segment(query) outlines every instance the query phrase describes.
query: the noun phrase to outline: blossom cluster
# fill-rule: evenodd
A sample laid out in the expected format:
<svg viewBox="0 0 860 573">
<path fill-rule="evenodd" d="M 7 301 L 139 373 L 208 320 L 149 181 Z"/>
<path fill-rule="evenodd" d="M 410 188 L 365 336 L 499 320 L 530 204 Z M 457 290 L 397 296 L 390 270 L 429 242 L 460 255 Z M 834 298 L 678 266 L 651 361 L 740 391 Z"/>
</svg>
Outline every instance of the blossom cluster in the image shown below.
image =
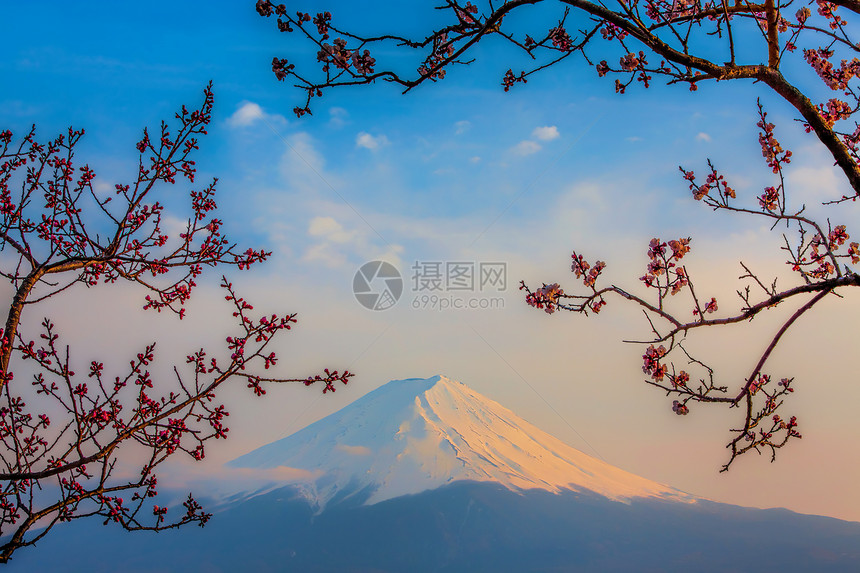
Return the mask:
<svg viewBox="0 0 860 573">
<path fill-rule="evenodd" d="M 661 300 L 668 294 L 675 295 L 690 283 L 684 267 L 678 266 L 678 262 L 690 251 L 689 244 L 691 240 L 689 237 L 664 242 L 657 238 L 651 239 L 648 250 L 649 261 L 646 268 L 646 274 L 639 278 L 647 287 L 655 287 Z"/>
<path fill-rule="evenodd" d="M 547 314 L 551 314 L 555 312 L 559 303 L 559 297 L 565 294 L 557 282 L 549 285 L 544 285 L 536 290 L 532 293 L 528 293 L 526 297 L 526 303 L 530 306 L 544 310 Z"/>
<path fill-rule="evenodd" d="M 598 278 L 606 266 L 605 262 L 598 260 L 593 267 L 587 262 L 581 254 L 578 255 L 574 250 L 571 257 L 572 259 L 571 270 L 577 278 L 582 278 L 584 286 L 588 287 L 594 290 Z"/>
<path fill-rule="evenodd" d="M 719 174 L 713 164 L 709 163 L 709 172 L 704 183 L 700 185 L 696 182 L 696 177 L 694 171 L 688 171 L 679 166 L 684 179 L 689 182 L 689 188 L 692 192 L 694 199 L 698 201 L 709 197 L 713 199 L 712 192 L 716 192 L 716 200 L 722 204 L 727 204 L 728 200 L 736 198 L 736 192 L 728 183 L 723 175 Z"/>
<path fill-rule="evenodd" d="M 449 40 L 447 33 L 442 33 L 434 36 L 432 43 L 432 49 L 430 53 L 418 68 L 419 76 L 433 80 L 442 79 L 447 75 L 443 63 L 454 54 L 454 46 L 453 42 Z"/>
</svg>

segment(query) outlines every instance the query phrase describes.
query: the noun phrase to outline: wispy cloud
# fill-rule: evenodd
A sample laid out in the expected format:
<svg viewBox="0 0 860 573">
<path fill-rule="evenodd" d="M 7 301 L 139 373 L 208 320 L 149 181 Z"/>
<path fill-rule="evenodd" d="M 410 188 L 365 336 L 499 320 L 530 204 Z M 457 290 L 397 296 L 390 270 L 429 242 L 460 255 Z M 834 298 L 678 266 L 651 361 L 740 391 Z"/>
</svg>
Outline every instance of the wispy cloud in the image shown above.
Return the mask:
<svg viewBox="0 0 860 573">
<path fill-rule="evenodd" d="M 385 135 L 381 134 L 377 136 L 374 136 L 366 132 L 360 132 L 356 138 L 356 146 L 358 147 L 365 148 L 372 151 L 376 151 L 380 148 L 389 144 L 389 140 Z"/>
<path fill-rule="evenodd" d="M 707 133 L 703 132 L 699 132 L 696 136 L 696 140 L 700 141 L 709 142 L 712 140 L 711 136 Z"/>
<path fill-rule="evenodd" d="M 543 148 L 535 139 L 544 142 L 551 141 L 560 137 L 560 132 L 556 126 L 538 126 L 531 132 L 532 139 L 523 140 L 510 149 L 515 155 L 526 156 L 536 153 Z"/>
<path fill-rule="evenodd" d="M 330 185 L 337 189 L 341 186 L 342 182 L 332 173 L 327 171 L 325 159 L 313 137 L 308 132 L 298 132 L 287 136 L 285 149 L 279 165 L 279 171 L 284 181 L 292 190 L 309 194 L 323 190 Z"/>
<path fill-rule="evenodd" d="M 313 237 L 323 237 L 331 241 L 338 243 L 345 243 L 349 242 L 355 238 L 355 233 L 347 233 L 341 224 L 336 221 L 333 217 L 326 216 L 324 217 L 314 217 L 310 222 L 308 229 L 308 234 Z"/>
<path fill-rule="evenodd" d="M 345 228 L 341 223 L 331 216 L 318 216 L 312 218 L 309 224 L 307 234 L 316 242 L 306 249 L 303 259 L 308 262 L 318 262 L 333 268 L 341 267 L 366 261 L 379 259 L 386 260 L 396 265 L 400 264 L 400 255 L 404 250 L 402 246 L 395 244 L 388 244 L 382 247 L 378 246 L 373 240 L 374 236 L 369 228 L 362 226 L 357 226 L 351 229 Z"/>
<path fill-rule="evenodd" d="M 457 121 L 454 125 L 455 127 L 455 132 L 457 135 L 467 132 L 471 127 L 471 122 L 466 120 Z"/>
<path fill-rule="evenodd" d="M 349 121 L 349 113 L 345 108 L 339 107 L 333 107 L 328 110 L 330 119 L 328 123 L 332 127 L 339 128 L 345 126 Z"/>
<path fill-rule="evenodd" d="M 541 145 L 536 142 L 529 140 L 523 140 L 513 147 L 512 150 L 516 155 L 527 156 L 536 153 L 542 149 Z"/>
</svg>

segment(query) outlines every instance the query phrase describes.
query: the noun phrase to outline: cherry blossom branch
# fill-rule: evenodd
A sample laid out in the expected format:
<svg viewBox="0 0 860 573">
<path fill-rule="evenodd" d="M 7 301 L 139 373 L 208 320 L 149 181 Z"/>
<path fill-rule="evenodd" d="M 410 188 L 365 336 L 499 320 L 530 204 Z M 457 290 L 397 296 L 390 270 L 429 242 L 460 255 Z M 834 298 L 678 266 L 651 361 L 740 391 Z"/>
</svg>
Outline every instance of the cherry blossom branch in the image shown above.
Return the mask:
<svg viewBox="0 0 860 573">
<path fill-rule="evenodd" d="M 693 172 L 680 168 L 694 197 L 713 209 L 764 217 L 797 229 L 797 238 L 793 243 L 783 234 L 789 267 L 803 280 L 802 284 L 779 290 L 775 279 L 769 287 L 742 262 L 744 273 L 740 278 L 752 281 L 765 294 L 759 301 L 753 300 L 749 285 L 737 293 L 744 304 L 737 313 L 711 318 L 719 309 L 715 297 L 703 305 L 693 286 L 692 278 L 681 261 L 690 251 L 690 237 L 665 242 L 656 238 L 649 241 L 647 273 L 639 279 L 654 295 L 646 298 L 614 286 L 598 288 L 597 284 L 606 266 L 601 260 L 593 266 L 579 253 L 573 252 L 571 270 L 586 288 L 585 294 L 567 294 L 557 282 L 532 290 L 523 281 L 520 288 L 526 292 L 526 303 L 550 314 L 563 310 L 581 314 L 598 313 L 610 294 L 639 305 L 645 314 L 653 336 L 649 340 L 627 341 L 648 345 L 643 358 L 646 383 L 678 397 L 672 404 L 673 411 L 680 415 L 688 415 L 690 402 L 743 407 L 744 417 L 739 429 L 730 430 L 734 435 L 727 445 L 731 453 L 721 470 L 726 472 L 739 455 L 769 448 L 773 461 L 777 451 L 791 439 L 800 437 L 795 416 L 786 420 L 776 413 L 786 396 L 794 391 L 793 379 L 783 378 L 774 390 L 769 390 L 770 376 L 763 369 L 783 336 L 796 321 L 827 295 L 848 287 L 860 287 L 860 275 L 848 266 L 840 267 L 841 261 L 849 260 L 852 265 L 860 264 L 860 244 L 851 241 L 845 225 L 822 225 L 797 211 L 789 211 L 783 169 L 791 160 L 791 152 L 782 148 L 759 103 L 760 144 L 766 164 L 780 182 L 767 188 L 756 199 L 760 210 L 736 203 L 738 193 L 709 161 L 709 172 L 705 182 L 700 184 Z M 764 311 L 808 294 L 815 295 L 801 304 L 783 321 L 737 390 L 730 393 L 730 386 L 716 382 L 714 369 L 689 354 L 681 342 L 700 328 L 746 323 Z M 689 292 L 693 305 L 691 321 L 669 306 L 670 300 L 682 292 Z M 686 361 L 704 374 L 695 386 L 691 373 L 677 368 L 670 356 L 679 348 Z M 811 238 L 806 229 L 815 230 Z"/>
<path fill-rule="evenodd" d="M 207 441 L 227 438 L 227 405 L 216 401 L 216 391 L 229 382 L 242 379 L 257 396 L 265 394 L 264 383 L 320 384 L 326 394 L 338 382 L 346 384 L 353 373 L 328 370 L 305 378 L 257 374 L 277 367 L 278 357 L 272 349 L 276 336 L 296 325 L 296 314 L 255 316 L 252 304 L 237 294 L 225 276 L 221 284 L 238 327 L 221 351 L 210 356 L 203 348 L 187 357 L 185 371 L 173 366 L 174 381 L 155 371 L 156 343 L 149 344 L 129 362 L 127 371 L 112 378 L 105 375 L 105 364 L 94 359 L 84 375 L 74 372 L 71 345 L 62 345 L 55 324 L 45 317 L 38 340 L 26 340 L 19 326 L 39 303 L 64 293 L 78 281 L 91 288 L 130 281 L 148 290 L 144 309 L 171 310 L 183 319 L 186 304 L 205 267 L 234 266 L 242 271 L 270 256 L 265 250 L 241 249 L 221 233 L 222 222 L 215 217 L 215 183 L 189 191 L 190 211 L 184 231 L 173 237 L 161 227 L 164 208 L 156 194 L 182 178 L 194 184 L 197 137 L 206 134 L 214 101 L 210 83 L 199 108 L 177 112 L 175 127 L 162 122 L 154 137 L 146 129 L 137 145 L 138 169 L 132 183 L 116 185 L 114 194 L 102 198 L 92 187 L 97 174 L 87 165 L 79 165 L 75 151 L 85 132 L 73 129 L 44 144 L 37 142 L 34 128 L 13 148 L 11 131 L 0 132 L 0 247 L 9 245 L 14 256 L 0 261 L 1 274 L 15 289 L 0 338 L 0 537 L 0 562 L 7 562 L 16 550 L 36 543 L 59 523 L 96 516 L 132 531 L 169 529 L 192 523 L 205 524 L 211 516 L 189 495 L 180 512 L 150 503 L 157 494 L 157 467 L 180 452 L 200 461 L 205 455 Z M 114 473 L 119 464 L 139 464 L 138 478 L 122 478 Z M 129 457 L 126 445 L 134 443 L 144 455 Z M 15 371 L 33 373 L 31 383 L 15 377 Z M 109 229 L 104 240 L 89 229 Z M 131 502 L 121 497 L 122 491 L 131 494 Z M 96 326 L 108 317 L 93 317 Z"/>
<path fill-rule="evenodd" d="M 514 83 L 524 83 L 529 75 L 559 64 L 573 53 L 581 53 L 589 66 L 594 65 L 599 75 L 614 74 L 627 75 L 627 80 L 615 80 L 615 90 L 622 93 L 635 81 L 649 88 L 653 74 L 664 76 L 669 83 L 687 83 L 692 90 L 702 81 L 755 80 L 767 86 L 796 109 L 809 129 L 829 151 L 851 185 L 856 197 L 860 192 L 860 170 L 854 150 L 860 133 L 838 131 L 822 110 L 822 104 L 815 104 L 778 69 L 785 54 L 796 51 L 800 40 L 809 38 L 803 57 L 831 88 L 841 90 L 855 77 L 860 63 L 856 59 L 845 61 L 840 69 L 831 63 L 835 53 L 829 44 L 834 41 L 854 53 L 860 44 L 849 37 L 845 21 L 835 12 L 839 5 L 856 12 L 857 2 L 819 2 L 816 16 L 803 6 L 791 21 L 780 13 L 788 7 L 768 0 L 764 4 L 738 3 L 730 6 L 712 2 L 648 0 L 618 1 L 615 6 L 583 0 L 515 0 L 481 9 L 477 5 L 446 0 L 438 9 L 451 13 L 453 21 L 430 32 L 420 41 L 390 33 L 367 36 L 335 26 L 330 12 L 320 13 L 314 18 L 300 11 L 293 17 L 282 4 L 259 0 L 255 8 L 262 17 L 276 16 L 280 32 L 301 31 L 302 37 L 316 45 L 324 76 L 317 81 L 285 59 L 273 59 L 273 71 L 279 79 L 294 77 L 307 96 L 304 105 L 293 110 L 300 116 L 310 112 L 311 98 L 322 96 L 324 90 L 347 85 L 371 84 L 379 79 L 398 84 L 408 92 L 422 83 L 442 80 L 449 66 L 465 63 L 464 57 L 479 41 L 497 34 L 535 59 L 535 50 L 548 48 L 561 54 L 520 73 L 509 69 L 501 83 L 507 91 Z M 520 8 L 538 4 L 547 5 L 558 4 L 594 20 L 595 26 L 581 32 L 578 40 L 570 36 L 564 24 L 567 12 L 541 41 L 504 29 Z M 413 78 L 394 68 L 378 71 L 369 51 L 390 41 L 403 50 L 421 52 L 430 50 Z M 737 65 L 732 19 L 750 22 L 761 30 L 765 59 Z M 721 64 L 698 52 L 690 42 L 694 25 L 704 29 L 696 34 L 722 38 L 725 25 L 729 62 Z M 593 65 L 586 49 L 600 49 L 595 32 L 599 29 L 604 40 L 621 48 L 619 66 L 613 66 L 605 59 Z M 847 120 L 859 106 L 856 94 L 849 90 L 851 113 L 839 111 L 838 121 Z M 646 51 L 663 59 L 659 66 L 649 66 Z M 338 34 L 332 46 L 325 42 L 331 34 Z M 638 43 L 641 50 L 627 44 L 631 39 Z M 790 41 L 779 34 L 791 30 Z M 841 77 L 834 85 L 831 71 Z"/>
</svg>

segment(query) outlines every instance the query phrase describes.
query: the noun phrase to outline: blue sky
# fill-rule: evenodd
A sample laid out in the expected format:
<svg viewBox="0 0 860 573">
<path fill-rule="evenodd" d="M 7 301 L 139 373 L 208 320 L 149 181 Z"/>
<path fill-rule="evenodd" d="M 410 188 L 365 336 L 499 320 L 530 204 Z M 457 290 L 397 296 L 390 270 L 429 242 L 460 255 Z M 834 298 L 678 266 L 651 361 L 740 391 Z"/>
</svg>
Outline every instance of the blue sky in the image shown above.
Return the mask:
<svg viewBox="0 0 860 573">
<path fill-rule="evenodd" d="M 296 119 L 292 112 L 302 93 L 276 81 L 269 67 L 273 55 L 312 63 L 313 54 L 293 48 L 271 23 L 259 18 L 251 1 L 205 3 L 5 3 L 0 126 L 19 133 L 35 123 L 44 139 L 72 125 L 88 130 L 80 152 L 105 186 L 129 180 L 135 169 L 134 145 L 142 129 L 170 116 L 182 104 L 195 105 L 209 79 L 215 83 L 214 123 L 197 157 L 201 177 L 219 177 L 220 207 L 231 239 L 275 251 L 267 265 L 234 279 L 260 308 L 299 311 L 301 324 L 284 348 L 285 372 L 302 375 L 328 365 L 358 372 L 353 384 L 325 401 L 301 388 L 281 388 L 260 402 L 238 391 L 231 439 L 210 463 L 216 464 L 295 430 L 391 379 L 444 374 L 470 385 L 571 444 L 623 468 L 706 497 L 744 505 L 775 506 L 860 520 L 860 503 L 853 489 L 860 476 L 855 446 L 860 436 L 852 406 L 860 397 L 856 388 L 841 388 L 839 401 L 819 389 L 855 377 L 842 359 L 851 342 L 839 341 L 829 347 L 802 333 L 825 329 L 848 332 L 859 317 L 856 302 L 829 306 L 784 345 L 785 373 L 799 376 L 795 410 L 804 422 L 804 441 L 784 451 L 777 464 L 745 459 L 727 476 L 717 476 L 731 414 L 698 409 L 684 420 L 672 414 L 668 400 L 643 385 L 638 374 L 641 349 L 619 341 L 648 333 L 640 315 L 613 304 L 598 320 L 546 315 L 526 308 L 516 283 L 567 282 L 572 248 L 609 262 L 609 279 L 635 287 L 650 237 L 692 236 L 698 279 L 731 306 L 741 257 L 767 271 L 779 270 L 778 237 L 754 220 L 714 215 L 692 200 L 677 170 L 678 164 L 703 172 L 708 156 L 735 178 L 738 189 L 751 195 L 766 181 L 755 126 L 755 98 L 761 94 L 778 131 L 796 152 L 791 181 L 811 199 L 840 192 L 841 181 L 812 141 L 791 120 L 791 111 L 753 84 L 708 85 L 696 92 L 662 86 L 615 95 L 611 82 L 576 64 L 553 69 L 505 93 L 499 84 L 511 54 L 500 45 L 482 46 L 476 66 L 451 71 L 447 79 L 403 96 L 391 85 L 329 93 L 314 105 L 314 116 Z M 356 304 L 351 291 L 353 274 L 362 263 L 379 257 L 394 262 L 406 276 L 413 261 L 505 261 L 509 272 L 503 310 L 432 312 L 409 308 L 417 293 L 410 292 L 390 311 L 373 313 Z M 54 310 L 73 332 L 98 303 L 110 309 L 119 324 L 80 334 L 91 345 L 119 353 L 150 337 L 166 338 L 181 359 L 186 346 L 218 341 L 224 327 L 214 274 L 192 304 L 187 325 L 137 312 L 136 292 L 74 293 L 81 304 L 56 304 Z M 703 343 L 727 373 L 742 376 L 769 324 L 734 340 L 710 334 Z M 402 3 L 308 2 L 306 11 L 329 10 L 366 29 L 378 29 L 402 12 Z M 820 467 L 842 467 L 822 492 Z M 408 10 L 407 27 L 417 31 L 424 20 Z"/>
</svg>

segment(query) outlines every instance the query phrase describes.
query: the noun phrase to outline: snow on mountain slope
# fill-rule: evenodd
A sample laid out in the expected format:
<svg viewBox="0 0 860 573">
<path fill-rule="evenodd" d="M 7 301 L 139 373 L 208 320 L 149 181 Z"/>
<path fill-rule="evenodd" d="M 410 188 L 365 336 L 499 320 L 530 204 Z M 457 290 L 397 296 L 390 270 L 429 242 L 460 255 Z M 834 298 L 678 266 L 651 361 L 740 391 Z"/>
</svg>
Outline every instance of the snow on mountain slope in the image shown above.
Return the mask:
<svg viewBox="0 0 860 573">
<path fill-rule="evenodd" d="M 343 409 L 287 437 L 257 449 L 230 462 L 229 466 L 260 469 L 284 467 L 309 471 L 315 477 L 306 483 L 306 493 L 321 509 L 336 496 L 341 499 L 358 494 L 370 496 L 363 501 L 368 504 L 436 488 L 456 480 L 490 481 L 499 483 L 512 490 L 541 489 L 556 492 L 565 489 L 594 492 L 614 500 L 626 500 L 636 497 L 656 497 L 681 501 L 694 501 L 693 497 L 674 489 L 629 473 L 582 453 L 524 420 L 509 410 L 460 383 L 441 376 L 431 378 L 392 381 L 369 393 Z"/>
</svg>

